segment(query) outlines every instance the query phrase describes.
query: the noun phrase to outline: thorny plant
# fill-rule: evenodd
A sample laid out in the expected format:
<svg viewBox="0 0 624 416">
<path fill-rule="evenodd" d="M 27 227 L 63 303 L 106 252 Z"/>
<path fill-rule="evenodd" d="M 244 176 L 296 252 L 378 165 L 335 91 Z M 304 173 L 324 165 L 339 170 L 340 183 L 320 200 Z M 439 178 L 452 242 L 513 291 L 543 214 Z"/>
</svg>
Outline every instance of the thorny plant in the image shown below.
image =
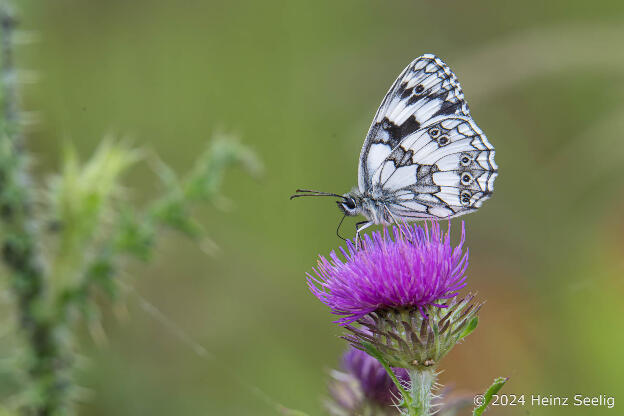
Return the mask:
<svg viewBox="0 0 624 416">
<path fill-rule="evenodd" d="M 112 297 L 116 297 L 116 279 L 124 270 L 125 260 L 132 257 L 147 261 L 151 258 L 158 237 L 163 229 L 173 229 L 199 241 L 205 232 L 192 216 L 195 204 L 216 201 L 226 168 L 240 164 L 254 174 L 261 168 L 252 152 L 232 137 L 215 135 L 187 175 L 180 177 L 164 163 L 157 159 L 155 170 L 163 185 L 159 196 L 140 207 L 129 204 L 129 189 L 122 189 L 121 179 L 130 168 L 146 158 L 143 152 L 110 139 L 103 140 L 91 158 L 82 164 L 72 146 L 66 146 L 61 172 L 41 178 L 34 178 L 29 169 L 31 159 L 24 139 L 17 87 L 19 76 L 14 64 L 16 18 L 7 2 L 0 5 L 1 84 L 0 139 L 0 226 L 1 254 L 5 269 L 3 274 L 10 280 L 19 329 L 25 347 L 18 350 L 15 367 L 24 370 L 15 375 L 19 391 L 8 403 L 8 410 L 27 415 L 68 415 L 73 413 L 72 402 L 79 390 L 72 378 L 72 367 L 76 360 L 76 344 L 72 334 L 78 321 L 97 319 L 96 292 L 103 291 Z"/>
<path fill-rule="evenodd" d="M 334 416 L 398 414 L 412 416 L 428 416 L 443 408 L 445 415 L 455 411 L 454 407 L 445 407 L 442 398 L 436 394 L 438 367 L 441 360 L 448 352 L 476 329 L 481 305 L 471 293 L 458 299 L 459 292 L 467 285 L 468 250 L 464 249 L 465 231 L 462 223 L 461 239 L 455 247 L 451 242 L 450 229 L 444 234 L 438 222 L 432 221 L 430 225 L 400 225 L 364 236 L 360 245 L 351 240 L 340 251 L 341 255 L 331 251 L 329 258 L 319 256 L 318 265 L 308 277 L 309 288 L 318 299 L 329 307 L 332 313 L 341 317 L 336 322 L 349 331 L 343 338 L 361 353 L 348 353 L 345 359 L 346 376 L 333 376 L 328 409 Z M 484 398 L 485 405 L 474 410 L 475 416 L 483 412 L 487 404 Z M 493 385 L 499 389 L 506 380 L 500 379 Z"/>
</svg>

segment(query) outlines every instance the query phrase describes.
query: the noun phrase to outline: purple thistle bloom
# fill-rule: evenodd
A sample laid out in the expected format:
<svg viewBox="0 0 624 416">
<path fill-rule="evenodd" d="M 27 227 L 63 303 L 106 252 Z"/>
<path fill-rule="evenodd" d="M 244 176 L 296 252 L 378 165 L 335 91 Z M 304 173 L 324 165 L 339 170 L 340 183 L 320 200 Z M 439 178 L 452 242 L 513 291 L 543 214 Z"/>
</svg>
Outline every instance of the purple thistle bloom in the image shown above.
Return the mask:
<svg viewBox="0 0 624 416">
<path fill-rule="evenodd" d="M 446 307 L 436 301 L 452 298 L 466 285 L 464 274 L 468 265 L 468 249 L 464 254 L 462 246 L 465 240 L 465 231 L 463 221 L 461 239 L 456 247 L 452 246 L 450 240 L 450 224 L 447 232 L 443 233 L 438 222 L 432 221 L 431 226 L 405 225 L 394 227 L 391 234 L 387 229 L 364 236 L 361 248 L 356 248 L 354 242 L 347 240 L 347 249 L 340 248 L 344 261 L 333 250 L 330 254 L 330 260 L 320 255 L 317 268 L 312 270 L 314 275 L 308 274 L 308 284 L 310 289 L 317 298 L 328 306 L 333 314 L 344 316 L 336 322 L 342 325 L 347 325 L 374 311 L 385 309 L 417 308 L 422 312 L 428 306 Z"/>
<path fill-rule="evenodd" d="M 400 398 L 400 394 L 397 388 L 383 366 L 379 362 L 379 361 L 365 352 L 351 347 L 343 356 L 343 369 L 357 379 L 366 399 L 379 405 L 392 405 Z M 406 384 L 410 381 L 407 370 L 400 368 L 394 368 L 393 371 L 399 381 Z"/>
</svg>

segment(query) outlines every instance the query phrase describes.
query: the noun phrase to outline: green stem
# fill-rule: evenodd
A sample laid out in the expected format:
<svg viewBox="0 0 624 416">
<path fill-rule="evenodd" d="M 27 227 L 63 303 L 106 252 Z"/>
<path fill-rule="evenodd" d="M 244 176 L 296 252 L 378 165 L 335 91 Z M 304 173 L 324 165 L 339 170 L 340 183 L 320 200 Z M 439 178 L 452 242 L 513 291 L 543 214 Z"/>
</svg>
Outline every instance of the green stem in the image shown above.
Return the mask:
<svg viewBox="0 0 624 416">
<path fill-rule="evenodd" d="M 13 290 L 16 297 L 20 325 L 28 344 L 29 357 L 27 370 L 30 381 L 28 388 L 32 390 L 27 397 L 36 397 L 23 410 L 23 414 L 41 416 L 62 414 L 66 403 L 68 387 L 65 375 L 68 365 L 63 345 L 58 334 L 58 326 L 45 309 L 47 293 L 45 270 L 38 245 L 40 238 L 38 225 L 33 217 L 32 186 L 27 169 L 27 157 L 24 152 L 23 139 L 20 127 L 19 112 L 13 51 L 13 38 L 16 22 L 8 1 L 3 1 L 0 7 L 0 46 L 1 60 L 0 88 L 2 95 L 2 106 L 0 114 L 0 220 L 2 227 L 2 259 L 11 272 Z"/>
<path fill-rule="evenodd" d="M 410 396 L 403 386 L 394 373 L 391 368 L 383 358 L 378 358 L 378 360 L 383 366 L 397 388 L 406 403 L 406 405 L 410 398 Z"/>
<path fill-rule="evenodd" d="M 419 369 L 408 369 L 410 380 L 409 400 L 405 400 L 409 416 L 429 416 L 431 413 L 431 407 L 432 389 L 435 382 L 436 375 L 433 369 Z"/>
</svg>

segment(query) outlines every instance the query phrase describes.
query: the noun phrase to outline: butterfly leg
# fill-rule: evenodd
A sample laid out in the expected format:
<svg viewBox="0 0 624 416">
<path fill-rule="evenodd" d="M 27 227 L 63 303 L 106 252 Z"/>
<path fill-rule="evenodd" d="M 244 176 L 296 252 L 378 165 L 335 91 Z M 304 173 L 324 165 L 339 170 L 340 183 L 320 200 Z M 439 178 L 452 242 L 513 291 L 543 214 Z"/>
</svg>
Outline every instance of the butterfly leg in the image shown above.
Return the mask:
<svg viewBox="0 0 624 416">
<path fill-rule="evenodd" d="M 359 238 L 360 232 L 372 225 L 373 223 L 369 221 L 364 221 L 356 223 L 356 231 L 355 246 L 359 248 Z"/>
<path fill-rule="evenodd" d="M 413 243 L 406 234 L 404 228 L 405 223 L 400 223 L 388 208 L 386 206 L 386 210 L 389 215 L 392 219 L 394 224 L 396 224 L 404 238 L 411 243 Z"/>
</svg>

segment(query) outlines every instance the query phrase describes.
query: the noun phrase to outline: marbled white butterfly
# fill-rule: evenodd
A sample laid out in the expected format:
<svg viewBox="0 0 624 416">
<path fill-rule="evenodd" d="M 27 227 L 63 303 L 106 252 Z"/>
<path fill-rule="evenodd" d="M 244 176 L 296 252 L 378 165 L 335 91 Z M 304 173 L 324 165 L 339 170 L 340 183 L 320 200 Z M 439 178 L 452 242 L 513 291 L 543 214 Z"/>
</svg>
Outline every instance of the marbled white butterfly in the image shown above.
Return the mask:
<svg viewBox="0 0 624 416">
<path fill-rule="evenodd" d="M 360 153 L 357 188 L 343 195 L 318 191 L 300 190 L 290 198 L 305 196 L 332 196 L 340 198 L 338 205 L 346 216 L 363 215 L 368 220 L 358 223 L 357 232 L 373 224 L 388 224 L 432 218 L 445 219 L 475 211 L 492 194 L 494 181 L 497 175 L 497 166 L 494 161 L 495 150 L 470 115 L 461 87 L 455 75 L 443 61 L 431 54 L 425 54 L 408 65 L 399 76 L 384 98 L 374 118 Z"/>
</svg>

